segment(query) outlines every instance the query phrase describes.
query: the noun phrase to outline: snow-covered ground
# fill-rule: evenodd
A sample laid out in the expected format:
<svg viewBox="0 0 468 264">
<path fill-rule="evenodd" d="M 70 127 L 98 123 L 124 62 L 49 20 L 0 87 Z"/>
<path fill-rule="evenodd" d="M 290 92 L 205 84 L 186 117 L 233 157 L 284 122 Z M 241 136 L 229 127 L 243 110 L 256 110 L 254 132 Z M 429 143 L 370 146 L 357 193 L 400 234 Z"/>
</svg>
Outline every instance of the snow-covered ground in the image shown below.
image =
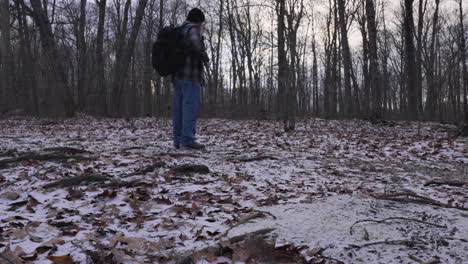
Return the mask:
<svg viewBox="0 0 468 264">
<path fill-rule="evenodd" d="M 89 151 L 84 153 L 59 152 L 69 158 L 51 161 L 28 159 L 0 168 L 0 253 L 14 264 L 24 260 L 36 263 L 63 263 L 58 261 L 121 263 L 165 263 L 193 253 L 193 259 L 200 263 L 242 261 L 253 263 L 262 258 L 251 243 L 245 242 L 229 243 L 230 238 L 265 228 L 274 228 L 264 239 L 278 248 L 287 246 L 302 254 L 309 263 L 439 263 L 464 263 L 468 257 L 468 191 L 468 141 L 462 138 L 452 139 L 453 126 L 434 123 L 421 123 L 398 122 L 388 125 L 373 125 L 365 121 L 331 121 L 311 119 L 300 122 L 295 132 L 283 133 L 280 122 L 268 121 L 199 120 L 199 141 L 208 146 L 206 151 L 178 151 L 172 148 L 170 120 L 150 118 L 134 119 L 103 119 L 81 117 L 73 119 L 34 119 L 16 118 L 0 120 L 0 162 L 32 154 L 56 154 L 52 147 L 69 147 Z M 124 182 L 136 181 L 135 185 L 106 185 L 86 182 L 80 185 L 48 188 L 43 186 L 64 178 L 93 174 Z M 432 203 L 415 204 L 376 198 L 397 192 L 409 192 L 431 199 Z M 210 173 L 178 173 L 174 168 L 182 164 L 206 165 Z M 207 247 L 222 245 L 232 250 L 220 258 L 202 253 Z M 158 162 L 166 164 L 144 173 L 131 174 Z M 434 180 L 456 182 L 457 187 L 445 184 L 425 184 Z M 247 160 L 254 157 L 265 157 L 258 160 Z"/>
</svg>

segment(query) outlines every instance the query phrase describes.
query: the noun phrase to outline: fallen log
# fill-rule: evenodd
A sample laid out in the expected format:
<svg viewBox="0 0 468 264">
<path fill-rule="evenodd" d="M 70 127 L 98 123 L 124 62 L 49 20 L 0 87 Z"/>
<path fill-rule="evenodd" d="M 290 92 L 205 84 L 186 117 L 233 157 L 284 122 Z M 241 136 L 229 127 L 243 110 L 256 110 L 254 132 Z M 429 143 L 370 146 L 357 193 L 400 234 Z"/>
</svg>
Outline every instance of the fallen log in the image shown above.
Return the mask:
<svg viewBox="0 0 468 264">
<path fill-rule="evenodd" d="M 210 172 L 210 171 L 208 167 L 204 165 L 197 165 L 185 164 L 183 165 L 171 168 L 171 170 L 179 174 L 195 173 L 206 174 Z"/>
<path fill-rule="evenodd" d="M 0 160 L 0 168 L 4 168 L 8 166 L 9 165 L 17 163 L 28 160 L 49 161 L 57 161 L 73 159 L 81 161 L 85 161 L 94 160 L 97 158 L 93 157 L 88 157 L 73 155 L 68 155 L 53 153 L 49 154 L 30 154 L 21 156 L 16 158 L 12 158 Z"/>
<path fill-rule="evenodd" d="M 75 148 L 71 147 L 52 147 L 48 148 L 45 148 L 44 151 L 55 152 L 70 153 L 77 154 L 88 153 L 92 153 L 92 152 L 82 149 Z"/>
<path fill-rule="evenodd" d="M 275 230 L 275 228 L 264 228 L 266 229 L 262 229 L 252 232 L 237 236 L 230 238 L 229 241 L 231 243 L 235 243 L 251 238 L 258 236 L 262 236 L 267 234 Z"/>
<path fill-rule="evenodd" d="M 433 223 L 428 222 L 417 219 L 412 218 L 400 217 L 391 217 L 380 220 L 374 219 L 365 219 L 356 221 L 350 228 L 350 235 L 353 235 L 353 227 L 359 223 L 368 222 L 381 223 L 385 223 L 388 221 L 397 220 L 410 221 L 435 227 L 440 228 L 447 228 L 447 226 L 445 225 L 440 225 Z"/>
<path fill-rule="evenodd" d="M 154 187 L 154 184 L 153 184 L 146 182 L 135 180 L 131 180 L 133 181 L 111 181 L 110 183 L 106 183 L 98 186 L 105 188 L 105 187 L 120 188 L 124 187 L 129 188 L 138 187 L 143 186 Z"/>
<path fill-rule="evenodd" d="M 125 178 L 138 175 L 144 175 L 144 174 L 152 172 L 157 168 L 165 167 L 166 165 L 166 163 L 164 162 L 158 162 L 136 171 L 132 173 L 122 176 L 122 178 Z"/>
<path fill-rule="evenodd" d="M 384 241 L 380 241 L 372 242 L 360 245 L 354 244 L 350 244 L 349 247 L 351 248 L 355 248 L 360 249 L 365 247 L 369 247 L 369 246 L 385 244 L 388 245 L 402 245 L 410 247 L 412 247 L 416 244 L 420 244 L 422 242 L 417 242 L 409 240 L 386 240 Z"/>
<path fill-rule="evenodd" d="M 47 184 L 43 186 L 41 186 L 45 189 L 57 187 L 67 187 L 80 185 L 84 183 L 103 183 L 107 181 L 111 181 L 113 179 L 110 177 L 101 175 L 93 174 L 82 174 L 82 175 L 64 179 L 56 181 L 52 183 Z"/>
<path fill-rule="evenodd" d="M 434 181 L 430 181 L 424 184 L 424 186 L 435 185 L 446 185 L 459 187 L 463 187 L 464 185 L 468 185 L 468 182 L 456 181 L 449 181 L 433 180 Z"/>
<path fill-rule="evenodd" d="M 168 156 L 174 158 L 187 157 L 198 158 L 198 156 L 193 154 L 185 153 L 163 153 L 165 152 L 157 154 L 157 156 Z"/>
<path fill-rule="evenodd" d="M 278 160 L 278 158 L 271 156 L 266 155 L 264 156 L 258 156 L 250 158 L 242 158 L 237 161 L 241 162 L 250 162 L 254 161 L 269 160 Z"/>
<path fill-rule="evenodd" d="M 442 203 L 433 199 L 423 196 L 422 196 L 410 191 L 405 191 L 407 192 L 402 192 L 377 196 L 375 198 L 383 200 L 389 200 L 399 202 L 413 203 L 420 204 L 431 205 L 440 207 L 445 208 L 450 208 L 468 211 L 468 208 L 454 206 Z"/>
</svg>

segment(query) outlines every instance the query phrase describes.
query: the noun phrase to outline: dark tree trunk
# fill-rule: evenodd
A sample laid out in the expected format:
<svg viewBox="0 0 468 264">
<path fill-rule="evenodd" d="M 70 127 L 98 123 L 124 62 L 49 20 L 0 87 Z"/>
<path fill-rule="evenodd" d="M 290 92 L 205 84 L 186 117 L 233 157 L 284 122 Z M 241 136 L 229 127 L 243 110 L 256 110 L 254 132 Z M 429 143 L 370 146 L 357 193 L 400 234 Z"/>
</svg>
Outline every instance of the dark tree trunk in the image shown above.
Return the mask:
<svg viewBox="0 0 468 264">
<path fill-rule="evenodd" d="M 77 82 L 78 96 L 78 109 L 82 110 L 86 109 L 87 95 L 87 62 L 87 51 L 85 39 L 86 27 L 86 10 L 87 0 L 80 0 L 80 17 L 78 23 L 77 41 L 78 57 L 78 67 L 77 71 L 78 71 L 77 78 L 78 78 Z"/>
<path fill-rule="evenodd" d="M 435 67 L 436 57 L 435 44 L 437 35 L 438 25 L 438 20 L 439 6 L 440 0 L 435 0 L 436 3 L 436 7 L 432 23 L 432 35 L 430 41 L 430 45 L 427 58 L 427 67 L 426 71 L 428 88 L 427 95 L 426 104 L 426 110 L 427 118 L 432 120 L 436 119 L 436 115 L 438 107 L 438 95 L 437 88 Z"/>
<path fill-rule="evenodd" d="M 344 75 L 345 101 L 344 112 L 347 117 L 351 117 L 354 111 L 353 108 L 353 98 L 351 92 L 351 74 L 352 62 L 350 50 L 348 41 L 347 26 L 345 14 L 345 0 L 338 0 L 339 20 L 340 23 L 341 41 L 342 57 L 343 61 Z"/>
<path fill-rule="evenodd" d="M 97 29 L 96 48 L 96 84 L 94 88 L 93 94 L 94 112 L 101 115 L 107 115 L 107 93 L 105 77 L 104 60 L 103 50 L 104 44 L 104 30 L 106 10 L 106 0 L 96 0 L 96 3 L 99 9 L 99 17 Z"/>
<path fill-rule="evenodd" d="M 10 21 L 9 0 L 0 0 L 0 30 L 1 34 L 0 39 L 0 81 L 0 114 L 9 110 L 16 105 L 16 97 L 14 93 L 14 78 L 15 74 L 13 57 L 12 53 L 10 37 Z"/>
<path fill-rule="evenodd" d="M 375 11 L 374 0 L 366 0 L 367 29 L 369 36 L 369 53 L 370 67 L 369 71 L 371 95 L 371 108 L 372 114 L 374 118 L 382 118 L 382 110 L 381 89 L 379 79 L 378 50 L 377 52 L 377 32 Z"/>
<path fill-rule="evenodd" d="M 414 30 L 413 21 L 413 0 L 405 0 L 405 7 L 404 28 L 405 48 L 406 54 L 405 58 L 406 64 L 406 74 L 407 72 L 406 84 L 408 91 L 408 117 L 412 120 L 416 120 L 418 117 L 418 111 L 417 88 L 417 71 L 415 61 L 415 49 L 413 39 Z"/>
</svg>

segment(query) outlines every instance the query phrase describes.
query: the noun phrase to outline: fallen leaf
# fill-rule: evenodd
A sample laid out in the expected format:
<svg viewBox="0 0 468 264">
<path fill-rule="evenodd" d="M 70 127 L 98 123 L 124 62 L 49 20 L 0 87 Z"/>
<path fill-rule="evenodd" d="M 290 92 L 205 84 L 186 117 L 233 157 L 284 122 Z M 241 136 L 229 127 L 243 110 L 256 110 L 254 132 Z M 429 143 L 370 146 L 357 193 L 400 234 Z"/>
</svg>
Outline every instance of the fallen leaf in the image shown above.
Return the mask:
<svg viewBox="0 0 468 264">
<path fill-rule="evenodd" d="M 14 264 L 21 264 L 25 262 L 19 257 L 19 255 L 22 251 L 22 249 L 18 247 L 13 251 L 11 250 L 9 244 L 4 250 L 2 253 L 2 255 L 6 257 Z M 2 264 L 5 262 L 1 262 Z"/>
<path fill-rule="evenodd" d="M 74 262 L 71 256 L 67 255 L 63 256 L 51 256 L 47 257 L 47 259 L 51 260 L 53 264 L 73 264 Z"/>
<path fill-rule="evenodd" d="M 0 198 L 4 198 L 10 200 L 17 200 L 20 196 L 21 195 L 16 192 L 11 191 L 9 192 L 5 192 L 0 195 Z"/>
</svg>

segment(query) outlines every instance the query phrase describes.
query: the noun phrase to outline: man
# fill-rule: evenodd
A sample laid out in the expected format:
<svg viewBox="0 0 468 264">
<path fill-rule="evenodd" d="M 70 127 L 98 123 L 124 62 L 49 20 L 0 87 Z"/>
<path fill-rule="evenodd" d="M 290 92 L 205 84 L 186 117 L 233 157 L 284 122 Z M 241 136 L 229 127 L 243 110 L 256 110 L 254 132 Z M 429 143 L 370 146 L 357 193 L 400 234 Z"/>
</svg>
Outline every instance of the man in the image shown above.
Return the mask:
<svg viewBox="0 0 468 264">
<path fill-rule="evenodd" d="M 203 64 L 209 61 L 208 59 L 203 41 L 202 33 L 205 17 L 202 11 L 198 8 L 194 8 L 188 13 L 187 18 L 181 28 L 181 33 L 184 34 L 185 47 L 187 50 L 187 54 L 184 66 L 177 72 L 173 76 L 174 91 L 173 104 L 173 141 L 175 148 L 192 149 L 203 149 L 206 147 L 195 140 L 196 128 L 196 123 L 201 104 L 201 86 L 203 79 Z"/>
</svg>

